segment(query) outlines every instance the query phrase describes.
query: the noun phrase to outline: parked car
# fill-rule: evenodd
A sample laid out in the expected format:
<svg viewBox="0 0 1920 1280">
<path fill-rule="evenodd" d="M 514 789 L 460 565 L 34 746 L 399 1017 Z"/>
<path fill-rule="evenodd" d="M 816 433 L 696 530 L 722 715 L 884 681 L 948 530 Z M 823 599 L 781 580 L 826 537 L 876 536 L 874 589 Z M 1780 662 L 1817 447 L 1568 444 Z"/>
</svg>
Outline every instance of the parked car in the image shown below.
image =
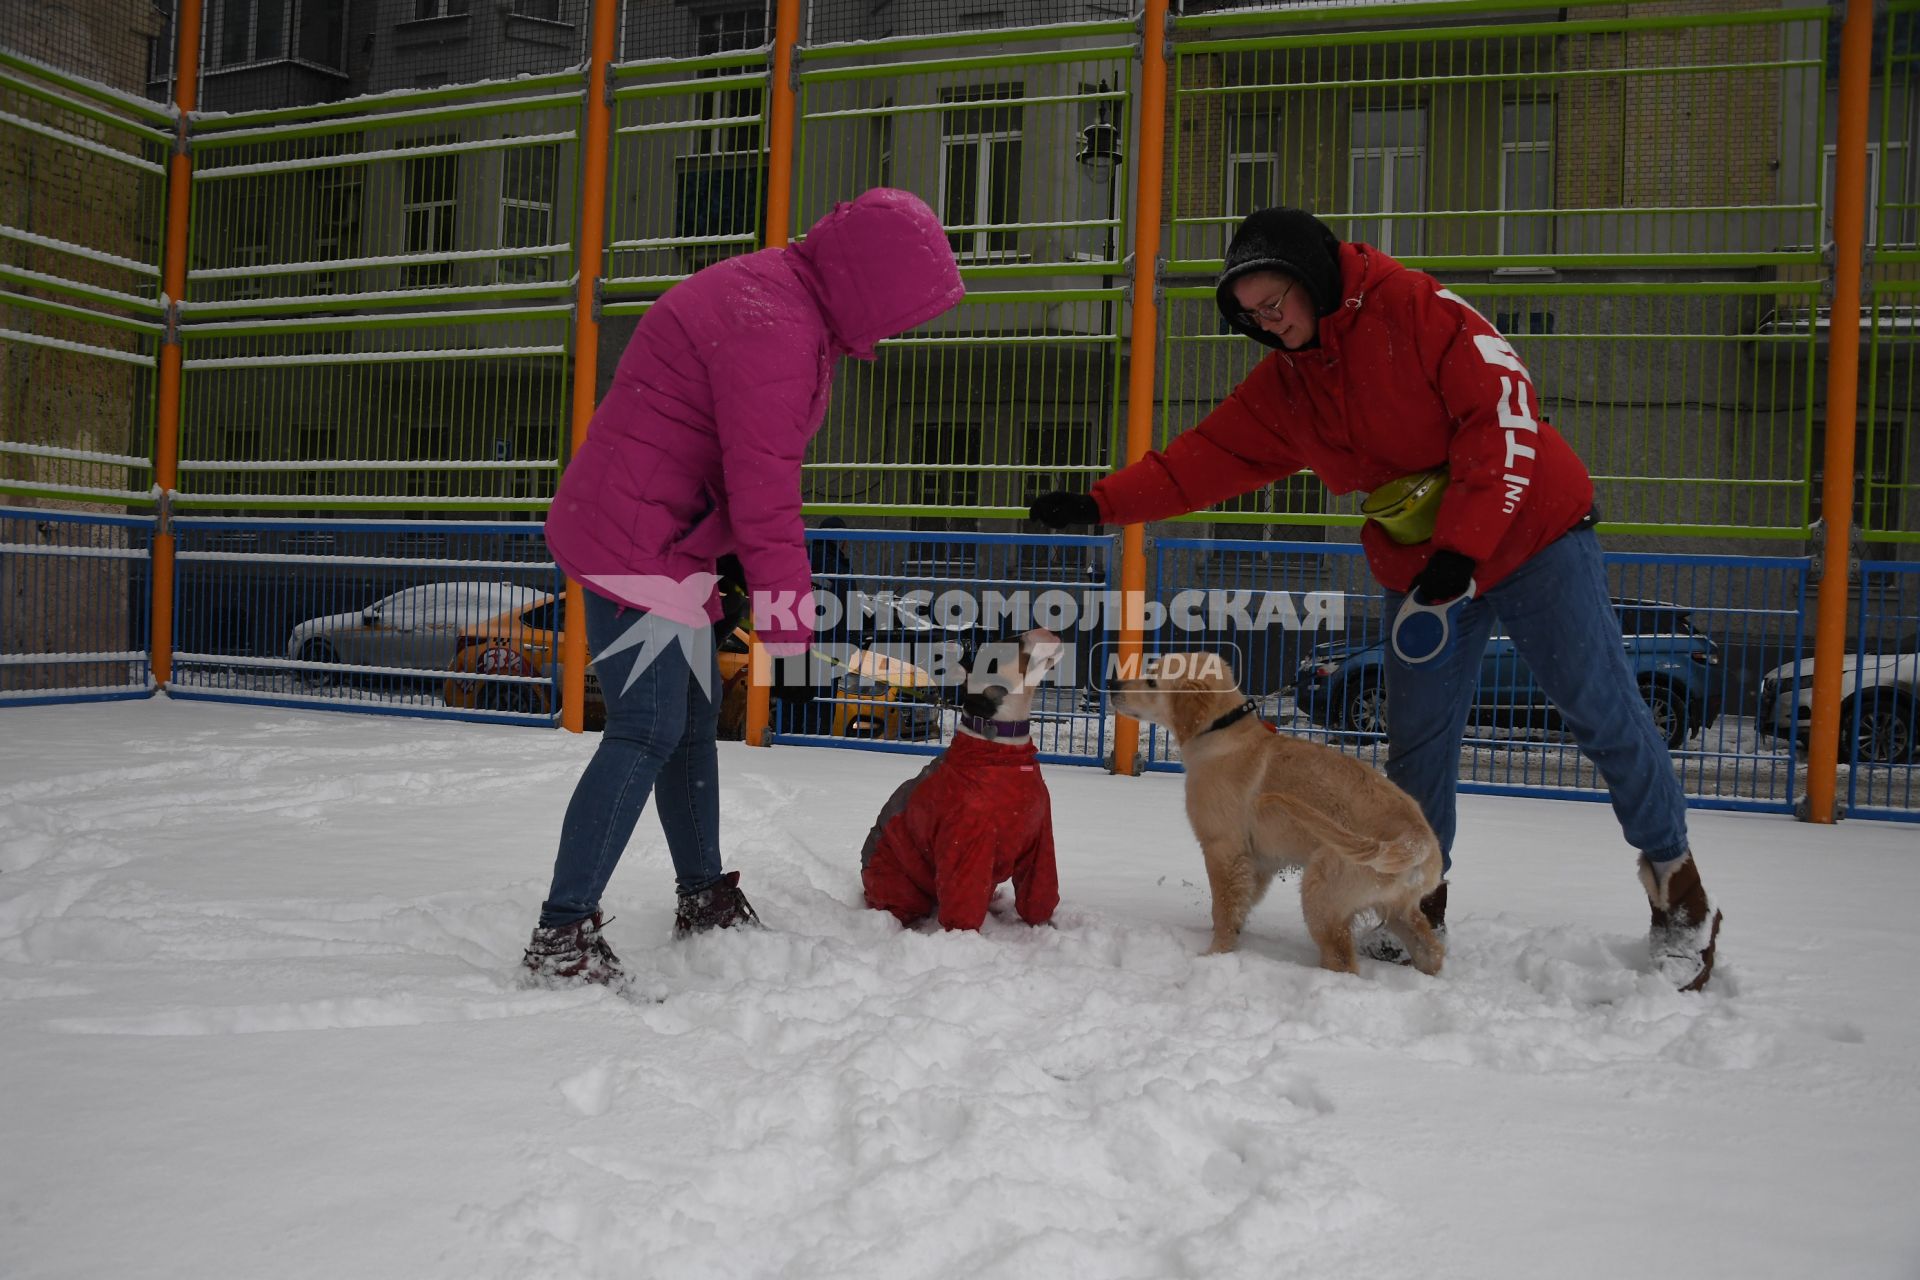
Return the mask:
<svg viewBox="0 0 1920 1280">
<path fill-rule="evenodd" d="M 1676 750 L 1718 720 L 1723 700 L 1719 650 L 1711 639 L 1697 632 L 1687 611 L 1666 602 L 1616 599 L 1613 603 L 1621 622 L 1627 655 L 1662 738 Z M 1294 686 L 1297 709 L 1315 723 L 1338 730 L 1383 734 L 1387 724 L 1383 641 L 1367 643 L 1334 642 L 1317 647 L 1296 673 Z M 1486 646 L 1472 715 L 1481 726 L 1510 730 L 1557 729 L 1559 717 L 1507 636 L 1497 631 Z"/>
<path fill-rule="evenodd" d="M 544 592 L 531 601 L 461 631 L 441 696 L 447 707 L 551 715 L 553 691 L 561 677 L 562 628 L 559 597 Z M 921 740 L 939 736 L 939 708 L 911 691 L 935 685 L 925 670 L 873 649 L 855 651 L 829 692 L 832 701 L 818 700 L 813 717 L 825 717 L 830 706 L 829 730 L 834 736 Z M 721 681 L 721 736 L 738 739 L 743 729 L 750 633 L 742 626 L 720 642 L 718 658 Z M 588 672 L 585 720 L 590 728 L 605 722 L 604 698 L 592 671 Z M 474 676 L 512 676 L 519 680 L 482 680 Z"/>
<path fill-rule="evenodd" d="M 414 669 L 436 673 L 446 670 L 464 628 L 478 621 L 524 605 L 544 596 L 538 589 L 502 582 L 451 580 L 410 587 L 379 599 L 360 610 L 311 618 L 293 627 L 286 644 L 287 659 L 307 665 L 301 676 L 313 687 L 335 683 L 342 673 L 331 669 L 340 665 Z"/>
<path fill-rule="evenodd" d="M 849 659 L 846 672 L 837 677 L 831 689 L 833 712 L 831 731 L 834 737 L 862 737 L 926 742 L 939 736 L 941 725 L 935 682 L 926 670 L 901 658 L 870 648 L 856 651 Z"/>
<path fill-rule="evenodd" d="M 1851 740 L 1857 760 L 1874 763 L 1908 763 L 1920 758 L 1920 742 L 1915 729 L 1920 723 L 1920 652 L 1903 652 L 1865 655 L 1849 654 L 1841 661 L 1841 727 L 1843 759 Z M 1763 734 L 1791 739 L 1804 746 L 1811 728 L 1815 663 L 1811 658 L 1777 667 L 1763 676 L 1755 724 Z"/>
</svg>

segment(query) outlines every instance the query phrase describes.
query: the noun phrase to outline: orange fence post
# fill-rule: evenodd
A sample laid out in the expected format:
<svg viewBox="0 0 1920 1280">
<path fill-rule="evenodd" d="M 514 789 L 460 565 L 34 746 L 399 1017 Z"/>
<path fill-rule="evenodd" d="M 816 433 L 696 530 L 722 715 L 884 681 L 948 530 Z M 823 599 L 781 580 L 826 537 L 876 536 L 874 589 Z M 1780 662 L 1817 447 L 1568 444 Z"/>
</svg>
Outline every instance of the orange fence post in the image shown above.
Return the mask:
<svg viewBox="0 0 1920 1280">
<path fill-rule="evenodd" d="M 796 99 L 793 86 L 794 56 L 799 36 L 801 0 L 777 0 L 769 106 L 768 137 L 769 154 L 764 242 L 767 247 L 782 247 L 789 242 L 792 184 L 796 138 Z M 744 740 L 750 746 L 769 746 L 771 714 L 769 678 L 772 666 L 756 637 L 751 646 Z"/>
<path fill-rule="evenodd" d="M 608 98 L 610 68 L 616 41 L 619 0 L 595 0 L 590 36 L 585 131 L 581 141 L 582 172 L 580 234 L 576 253 L 577 287 L 575 301 L 570 458 L 583 444 L 596 406 L 600 328 L 597 312 L 599 283 L 604 269 L 608 173 L 611 142 L 611 109 Z M 585 693 L 588 663 L 583 588 L 569 578 L 565 590 L 562 648 L 562 726 L 576 734 L 584 729 Z"/>
<path fill-rule="evenodd" d="M 1168 0 L 1146 0 L 1144 15 L 1134 211 L 1134 233 L 1126 460 L 1131 465 L 1151 449 L 1158 345 L 1157 291 L 1161 242 L 1167 84 Z M 1123 529 L 1121 555 L 1122 625 L 1117 648 L 1120 671 L 1131 670 L 1143 651 L 1142 627 L 1147 583 L 1144 526 L 1135 523 Z M 1135 773 L 1140 725 L 1134 718 L 1116 717 L 1112 771 L 1125 774 Z"/>
<path fill-rule="evenodd" d="M 202 0 L 179 0 L 176 16 L 175 80 L 176 144 L 169 161 L 165 233 L 161 270 L 162 290 L 167 304 L 166 331 L 159 353 L 154 462 L 154 485 L 160 490 L 162 518 L 153 541 L 151 560 L 149 650 L 154 679 L 163 687 L 170 681 L 173 649 L 175 539 L 166 517 L 178 478 L 183 353 L 179 329 L 179 306 L 186 292 L 192 169 L 187 143 L 189 115 L 197 108 L 198 64 L 203 18 Z"/>
<path fill-rule="evenodd" d="M 1835 248 L 1834 291 L 1830 311 L 1824 472 L 1821 519 L 1825 532 L 1817 605 L 1813 713 L 1810 732 L 1806 821 L 1825 824 L 1834 822 L 1839 756 L 1841 669 L 1846 649 L 1846 619 L 1851 578 L 1850 567 L 1866 193 L 1867 141 L 1872 41 L 1872 0 L 1849 0 L 1842 30 L 1834 214 Z"/>
</svg>

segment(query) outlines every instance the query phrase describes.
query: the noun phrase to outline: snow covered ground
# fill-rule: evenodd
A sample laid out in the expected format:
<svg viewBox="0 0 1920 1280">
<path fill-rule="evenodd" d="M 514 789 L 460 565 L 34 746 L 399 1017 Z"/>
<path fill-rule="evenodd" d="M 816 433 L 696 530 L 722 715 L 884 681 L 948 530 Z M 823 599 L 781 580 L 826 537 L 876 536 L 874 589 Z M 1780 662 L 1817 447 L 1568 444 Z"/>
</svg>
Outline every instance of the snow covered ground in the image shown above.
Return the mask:
<svg viewBox="0 0 1920 1280">
<path fill-rule="evenodd" d="M 1373 965 L 1359 977 L 1319 972 L 1289 883 L 1257 911 L 1240 955 L 1203 959 L 1208 899 L 1173 777 L 1050 768 L 1065 902 L 1054 930 L 992 920 L 983 936 L 910 933 L 858 906 L 857 849 L 874 812 L 919 758 L 839 750 L 723 746 L 727 846 L 769 928 L 671 941 L 670 874 L 651 814 L 612 885 L 610 937 L 659 1003 L 519 989 L 513 980 L 571 784 L 594 741 L 551 732 L 164 701 L 5 711 L 0 783 L 0 1277 L 562 1277 L 1143 1280 L 1179 1277 L 1920 1277 L 1920 1029 L 1914 983 L 1920 831 L 1858 821 L 1820 830 L 1775 817 L 1697 813 L 1695 847 L 1729 919 L 1714 993 L 1683 998 L 1645 972 L 1643 899 L 1604 805 L 1466 797 L 1447 970 L 1437 979 Z"/>
</svg>

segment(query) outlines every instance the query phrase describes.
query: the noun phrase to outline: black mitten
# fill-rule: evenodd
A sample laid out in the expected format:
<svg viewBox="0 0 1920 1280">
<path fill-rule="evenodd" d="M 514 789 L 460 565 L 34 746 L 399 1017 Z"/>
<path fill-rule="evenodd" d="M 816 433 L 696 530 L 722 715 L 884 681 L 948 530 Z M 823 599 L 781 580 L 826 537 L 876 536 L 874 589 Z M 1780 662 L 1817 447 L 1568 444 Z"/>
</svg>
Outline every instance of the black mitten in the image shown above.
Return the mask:
<svg viewBox="0 0 1920 1280">
<path fill-rule="evenodd" d="M 1101 523 L 1101 513 L 1097 502 L 1089 495 L 1067 491 L 1054 491 L 1042 495 L 1030 505 L 1030 518 L 1052 529 L 1059 529 L 1075 525 L 1096 525 Z"/>
<path fill-rule="evenodd" d="M 1410 588 L 1424 603 L 1435 604 L 1455 599 L 1465 593 L 1471 583 L 1476 564 L 1474 560 L 1458 552 L 1446 549 L 1441 549 L 1434 552 L 1428 563 L 1414 579 Z"/>
</svg>

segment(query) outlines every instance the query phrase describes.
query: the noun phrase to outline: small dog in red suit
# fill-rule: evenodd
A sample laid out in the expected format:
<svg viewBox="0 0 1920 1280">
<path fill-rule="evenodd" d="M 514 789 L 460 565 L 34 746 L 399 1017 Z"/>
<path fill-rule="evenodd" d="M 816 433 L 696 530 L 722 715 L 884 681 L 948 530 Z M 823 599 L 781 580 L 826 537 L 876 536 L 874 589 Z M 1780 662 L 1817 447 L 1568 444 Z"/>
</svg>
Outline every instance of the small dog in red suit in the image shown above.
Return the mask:
<svg viewBox="0 0 1920 1280">
<path fill-rule="evenodd" d="M 1034 628 L 1012 642 L 984 646 L 969 665 L 958 732 L 945 751 L 916 776 L 900 786 L 884 806 L 861 851 L 867 905 L 892 912 L 905 925 L 934 915 L 945 929 L 978 929 L 985 919 L 997 884 L 1012 880 L 1018 916 L 1032 926 L 1049 922 L 1059 898 L 1048 796 L 1029 729 L 1033 693 L 1060 659 L 1060 639 L 1049 631 Z"/>
</svg>

